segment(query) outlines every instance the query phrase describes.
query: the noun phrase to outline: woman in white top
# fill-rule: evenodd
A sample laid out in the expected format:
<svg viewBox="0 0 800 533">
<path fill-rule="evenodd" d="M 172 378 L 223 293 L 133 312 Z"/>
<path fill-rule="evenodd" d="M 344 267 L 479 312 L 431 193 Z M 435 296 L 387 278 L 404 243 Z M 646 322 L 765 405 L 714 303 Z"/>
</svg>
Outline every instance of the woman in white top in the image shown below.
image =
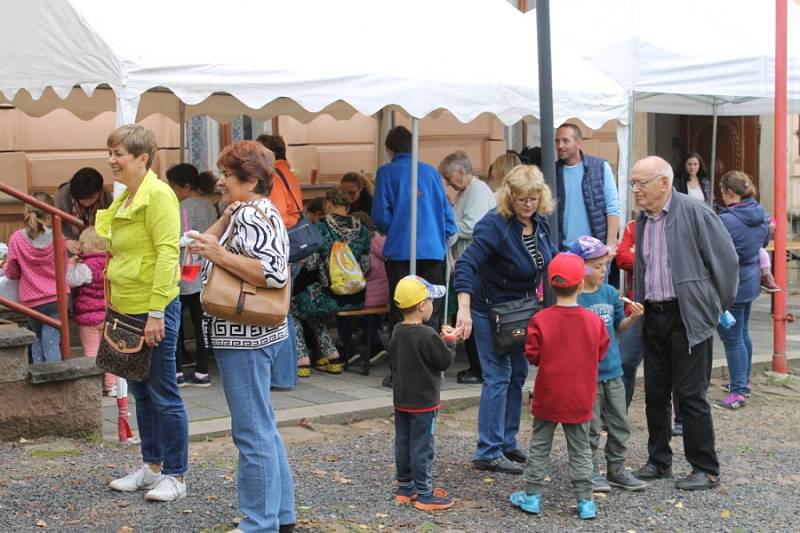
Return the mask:
<svg viewBox="0 0 800 533">
<path fill-rule="evenodd" d="M 676 173 L 674 181 L 674 188 L 679 192 L 686 194 L 695 199 L 708 203 L 712 203 L 711 186 L 710 180 L 708 176 L 705 163 L 699 154 L 695 152 L 690 152 L 683 160 Z"/>
<path fill-rule="evenodd" d="M 206 317 L 211 339 L 231 416 L 232 436 L 239 453 L 238 480 L 239 509 L 244 516 L 235 532 L 294 531 L 295 511 L 293 482 L 283 442 L 277 430 L 275 416 L 270 399 L 270 376 L 272 364 L 281 344 L 289 341 L 290 333 L 286 321 L 276 327 L 246 325 L 214 317 Z M 268 197 L 272 188 L 275 159 L 273 153 L 257 141 L 241 141 L 223 149 L 218 160 L 223 200 L 228 206 L 219 220 L 189 246 L 189 252 L 201 255 L 207 260 L 203 274 L 204 284 L 212 268 L 223 268 L 250 284 L 260 287 L 280 288 L 289 283 L 289 240 L 281 215 Z"/>
</svg>

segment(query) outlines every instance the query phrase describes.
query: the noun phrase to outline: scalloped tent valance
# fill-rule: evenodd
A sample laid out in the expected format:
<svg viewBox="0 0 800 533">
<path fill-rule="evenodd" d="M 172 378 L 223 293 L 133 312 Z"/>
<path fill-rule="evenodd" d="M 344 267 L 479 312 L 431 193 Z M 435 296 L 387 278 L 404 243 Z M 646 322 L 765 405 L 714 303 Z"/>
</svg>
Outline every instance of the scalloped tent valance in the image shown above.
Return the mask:
<svg viewBox="0 0 800 533">
<path fill-rule="evenodd" d="M 56 108 L 65 108 L 84 119 L 116 108 L 118 122 L 130 122 L 158 112 L 177 120 L 181 101 L 186 105 L 186 118 L 203 113 L 223 121 L 244 113 L 261 119 L 288 114 L 305 122 L 322 113 L 346 119 L 356 112 L 369 115 L 391 105 L 419 118 L 444 108 L 464 123 L 488 112 L 509 125 L 527 116 L 538 116 L 538 94 L 535 25 L 504 0 L 408 0 L 401 5 L 383 0 L 368 2 L 353 0 L 290 2 L 255 2 L 248 0 L 177 2 L 142 0 L 122 13 L 92 0 L 31 0 L 8 7 L 0 23 L 0 101 L 40 116 Z M 578 117 L 593 128 L 611 119 L 624 119 L 627 102 L 622 88 L 581 58 L 564 56 L 554 71 L 555 118 Z M 502 35 L 497 45 L 479 35 Z"/>
</svg>

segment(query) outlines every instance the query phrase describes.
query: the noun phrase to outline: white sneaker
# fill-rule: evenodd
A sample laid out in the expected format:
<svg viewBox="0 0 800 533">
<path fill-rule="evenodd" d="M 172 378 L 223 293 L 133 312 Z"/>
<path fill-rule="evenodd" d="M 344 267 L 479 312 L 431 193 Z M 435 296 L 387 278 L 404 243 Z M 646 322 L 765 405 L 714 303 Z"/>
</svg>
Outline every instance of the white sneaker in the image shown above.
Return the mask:
<svg viewBox="0 0 800 533">
<path fill-rule="evenodd" d="M 176 477 L 169 475 L 163 475 L 156 485 L 154 485 L 152 489 L 145 494 L 145 499 L 150 500 L 168 502 L 184 498 L 186 495 L 186 484 L 180 481 Z"/>
<path fill-rule="evenodd" d="M 132 492 L 143 489 L 149 489 L 155 485 L 161 478 L 161 474 L 152 472 L 148 465 L 144 465 L 139 469 L 121 478 L 113 480 L 109 485 L 114 490 L 126 492 Z"/>
<path fill-rule="evenodd" d="M 226 533 L 244 533 L 244 531 L 238 528 L 232 530 L 230 530 Z"/>
</svg>

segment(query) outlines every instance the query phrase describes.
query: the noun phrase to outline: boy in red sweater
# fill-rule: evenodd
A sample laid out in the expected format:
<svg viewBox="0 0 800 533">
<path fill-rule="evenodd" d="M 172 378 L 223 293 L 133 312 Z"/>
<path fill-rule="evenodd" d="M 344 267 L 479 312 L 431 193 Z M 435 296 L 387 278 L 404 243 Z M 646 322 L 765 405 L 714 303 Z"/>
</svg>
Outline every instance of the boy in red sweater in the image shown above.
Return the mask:
<svg viewBox="0 0 800 533">
<path fill-rule="evenodd" d="M 569 453 L 569 475 L 577 501 L 578 516 L 582 519 L 596 518 L 596 507 L 592 494 L 592 454 L 589 439 L 589 427 L 592 420 L 599 362 L 604 358 L 609 345 L 609 339 L 605 324 L 601 318 L 578 305 L 577 298 L 583 287 L 586 263 L 579 256 L 568 253 L 560 253 L 548 265 L 548 277 L 557 297 L 556 305 L 534 314 L 529 325 L 525 352 L 530 363 L 539 367 L 534 383 L 532 403 L 533 429 L 529 452 L 523 475 L 526 485 L 525 490 L 513 493 L 510 497 L 511 503 L 526 512 L 536 514 L 540 512 L 542 491 L 555 429 L 560 422 L 564 431 Z"/>
</svg>

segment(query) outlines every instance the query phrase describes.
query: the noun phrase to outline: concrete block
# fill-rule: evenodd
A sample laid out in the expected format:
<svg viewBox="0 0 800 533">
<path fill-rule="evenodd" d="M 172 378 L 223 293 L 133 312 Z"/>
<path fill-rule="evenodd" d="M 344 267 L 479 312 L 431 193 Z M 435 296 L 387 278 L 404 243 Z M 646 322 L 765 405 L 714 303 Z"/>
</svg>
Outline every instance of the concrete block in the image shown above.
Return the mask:
<svg viewBox="0 0 800 533">
<path fill-rule="evenodd" d="M 27 345 L 0 348 L 0 383 L 16 382 L 25 380 L 27 376 L 28 359 L 27 350 Z"/>
<path fill-rule="evenodd" d="M 26 419 L 17 419 L 2 423 L 0 423 L 0 440 L 15 440 L 22 436 L 25 436 L 29 435 L 29 420 L 25 418 Z"/>
<path fill-rule="evenodd" d="M 60 415 L 67 412 L 65 401 L 64 387 L 63 383 L 50 383 L 33 387 L 28 383 L 23 381 L 3 384 L 0 388 L 0 404 L 2 408 L 0 412 L 0 423 L 8 422 L 17 419 L 41 416 Z"/>
<path fill-rule="evenodd" d="M 17 328 L 13 329 L 6 329 L 0 330 L 0 348 L 8 348 L 21 346 L 26 347 L 34 342 L 36 338 L 35 334 L 29 330 L 24 328 Z"/>
<path fill-rule="evenodd" d="M 66 407 L 69 412 L 90 409 L 95 409 L 100 410 L 102 406 L 102 379 L 100 374 L 96 375 L 68 381 L 64 383 L 65 391 Z"/>
<path fill-rule="evenodd" d="M 44 416 L 31 419 L 29 423 L 29 436 L 33 438 L 48 435 L 71 436 L 78 436 L 93 432 L 101 433 L 102 429 L 102 418 L 100 409 L 89 409 L 55 416 Z"/>
<path fill-rule="evenodd" d="M 62 361 L 30 365 L 28 369 L 28 373 L 32 384 L 41 384 L 71 380 L 85 377 L 96 376 L 102 374 L 102 370 L 97 367 L 94 358 L 81 357 Z"/>
</svg>

